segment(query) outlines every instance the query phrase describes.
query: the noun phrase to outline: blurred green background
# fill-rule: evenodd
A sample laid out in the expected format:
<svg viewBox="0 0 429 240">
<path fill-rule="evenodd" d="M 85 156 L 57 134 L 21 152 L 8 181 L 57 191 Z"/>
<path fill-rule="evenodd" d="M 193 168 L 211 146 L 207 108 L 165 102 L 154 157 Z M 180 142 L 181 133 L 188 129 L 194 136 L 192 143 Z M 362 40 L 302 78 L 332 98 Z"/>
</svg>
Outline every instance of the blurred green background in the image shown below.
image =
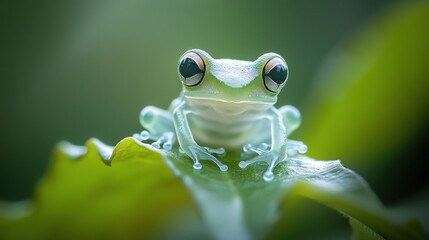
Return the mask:
<svg viewBox="0 0 429 240">
<path fill-rule="evenodd" d="M 342 159 L 344 164 L 362 175 L 385 203 L 394 204 L 423 190 L 429 180 L 423 163 L 427 160 L 429 126 L 425 109 L 428 98 L 421 94 L 411 101 L 419 102 L 414 115 L 405 116 L 400 107 L 391 111 L 398 114 L 403 135 L 398 141 L 390 142 L 396 135 L 383 135 L 387 132 L 395 132 L 398 125 L 385 125 L 386 121 L 371 114 L 359 117 L 369 120 L 374 119 L 372 127 L 354 140 L 355 133 L 348 139 L 339 139 L 335 136 L 361 130 L 344 127 L 340 123 L 357 121 L 350 112 L 359 113 L 350 107 L 350 111 L 331 118 L 325 114 L 330 103 L 326 96 L 347 93 L 342 87 L 341 76 L 347 76 L 348 72 L 336 74 L 338 78 L 331 82 L 325 71 L 335 72 L 336 65 L 329 61 L 338 57 L 338 53 L 348 49 L 349 44 L 360 45 L 361 35 L 368 36 L 367 27 L 384 19 L 386 13 L 412 5 L 414 1 L 361 0 L 293 1 L 131 1 L 4 1 L 0 3 L 1 51 L 0 137 L 1 141 L 0 199 L 15 200 L 31 197 L 34 186 L 45 171 L 53 148 L 59 140 L 68 140 L 76 144 L 82 144 L 91 137 L 96 137 L 111 145 L 141 129 L 138 122 L 138 115 L 143 106 L 152 105 L 167 108 L 171 100 L 179 94 L 181 86 L 176 70 L 177 60 L 183 52 L 192 48 L 202 48 L 214 57 L 253 60 L 266 52 L 277 52 L 287 60 L 291 73 L 289 81 L 280 96 L 278 105 L 291 104 L 299 108 L 303 116 L 303 124 L 293 138 L 309 143 L 309 156 L 319 159 Z M 393 86 L 384 82 L 357 91 L 364 99 L 367 90 L 374 100 L 373 91 L 384 92 L 396 91 Z M 420 49 L 420 58 L 414 66 L 427 69 L 426 49 Z M 381 108 L 393 108 L 382 100 L 374 102 L 374 112 Z M 356 147 L 363 138 L 370 140 L 378 137 L 369 144 Z M 401 46 L 400 42 L 393 42 L 392 52 L 395 53 L 396 45 Z M 428 85 L 417 85 L 421 93 Z M 388 147 L 376 145 L 385 141 L 389 143 Z M 318 125 L 320 119 L 324 120 L 324 128 Z M 387 72 L 402 71 L 396 67 Z M 412 83 L 414 79 L 408 78 L 405 82 Z M 337 67 L 345 71 L 339 61 Z M 418 78 L 427 80 L 427 74 Z M 399 55 L 392 54 L 392 61 Z M 419 30 L 417 34 L 428 35 Z"/>
</svg>

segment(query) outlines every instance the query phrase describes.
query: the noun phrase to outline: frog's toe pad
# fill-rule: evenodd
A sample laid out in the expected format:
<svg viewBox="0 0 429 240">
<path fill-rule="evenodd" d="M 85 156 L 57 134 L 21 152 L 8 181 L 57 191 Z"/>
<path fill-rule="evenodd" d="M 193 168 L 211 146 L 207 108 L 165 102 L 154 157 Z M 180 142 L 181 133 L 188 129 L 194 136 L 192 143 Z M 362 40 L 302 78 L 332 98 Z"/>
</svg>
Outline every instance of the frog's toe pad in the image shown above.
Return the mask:
<svg viewBox="0 0 429 240">
<path fill-rule="evenodd" d="M 263 179 L 266 181 L 272 181 L 274 179 L 274 175 L 272 171 L 266 171 L 263 176 Z"/>
<path fill-rule="evenodd" d="M 160 144 L 157 142 L 153 142 L 151 145 L 156 148 L 159 149 L 161 148 Z"/>
<path fill-rule="evenodd" d="M 168 150 L 172 150 L 172 145 L 173 147 L 172 143 L 168 142 L 167 142 L 163 144 L 163 149 Z"/>
<path fill-rule="evenodd" d="M 202 165 L 198 162 L 197 162 L 193 164 L 193 168 L 198 170 L 202 168 Z"/>
<path fill-rule="evenodd" d="M 299 141 L 292 140 L 288 140 L 287 148 L 287 152 L 288 156 L 295 156 L 299 154 L 303 154 L 307 152 L 308 148 L 307 147 L 303 142 Z"/>
<path fill-rule="evenodd" d="M 239 163 L 239 167 L 242 168 L 246 168 L 248 165 L 249 164 L 245 162 L 247 161 L 240 161 Z"/>
<path fill-rule="evenodd" d="M 228 170 L 228 166 L 226 165 L 223 165 L 219 166 L 220 170 L 223 171 L 227 171 Z"/>
<path fill-rule="evenodd" d="M 143 141 L 148 140 L 152 137 L 151 136 L 149 132 L 145 130 L 144 130 L 139 134 L 140 136 L 140 137 Z"/>
</svg>

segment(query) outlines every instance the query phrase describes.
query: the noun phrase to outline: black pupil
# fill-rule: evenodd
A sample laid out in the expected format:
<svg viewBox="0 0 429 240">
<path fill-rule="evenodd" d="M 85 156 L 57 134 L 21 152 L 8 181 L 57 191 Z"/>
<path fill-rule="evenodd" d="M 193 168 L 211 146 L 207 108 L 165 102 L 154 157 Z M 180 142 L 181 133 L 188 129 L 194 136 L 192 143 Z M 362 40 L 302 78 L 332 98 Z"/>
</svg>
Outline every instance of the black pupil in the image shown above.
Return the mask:
<svg viewBox="0 0 429 240">
<path fill-rule="evenodd" d="M 269 77 L 275 82 L 278 84 L 282 84 L 286 79 L 287 75 L 287 69 L 282 64 L 278 64 L 273 68 L 271 70 L 268 74 L 265 74 Z"/>
<path fill-rule="evenodd" d="M 202 73 L 197 64 L 193 59 L 190 58 L 186 58 L 182 60 L 179 66 L 179 70 L 181 74 L 184 78 L 188 78 L 193 76 L 199 73 Z"/>
</svg>

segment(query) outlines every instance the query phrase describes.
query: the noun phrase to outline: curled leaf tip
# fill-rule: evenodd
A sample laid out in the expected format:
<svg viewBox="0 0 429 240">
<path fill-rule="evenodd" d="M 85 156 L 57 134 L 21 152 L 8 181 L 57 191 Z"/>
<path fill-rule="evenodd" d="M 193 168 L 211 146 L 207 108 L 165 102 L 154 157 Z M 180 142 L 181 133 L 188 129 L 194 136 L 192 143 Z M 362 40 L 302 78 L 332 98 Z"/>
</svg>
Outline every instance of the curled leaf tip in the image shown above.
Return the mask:
<svg viewBox="0 0 429 240">
<path fill-rule="evenodd" d="M 100 141 L 99 139 L 95 138 L 90 138 L 84 146 L 75 145 L 67 141 L 63 141 L 59 143 L 59 150 L 63 153 L 69 158 L 75 160 L 75 159 L 79 159 L 83 157 L 88 153 L 88 148 L 93 145 L 103 162 L 103 163 L 109 166 L 111 165 L 111 158 L 114 147 L 106 144 Z"/>
<path fill-rule="evenodd" d="M 85 146 L 81 146 L 75 145 L 67 141 L 61 141 L 58 145 L 59 150 L 66 155 L 71 159 L 77 159 L 82 157 L 87 153 L 87 149 Z"/>
<path fill-rule="evenodd" d="M 108 165 L 109 167 L 111 164 L 111 157 L 114 150 L 114 147 L 106 144 L 102 142 L 96 138 L 92 138 L 88 141 L 92 144 L 93 144 L 96 149 L 98 154 L 102 160 L 104 164 Z"/>
</svg>

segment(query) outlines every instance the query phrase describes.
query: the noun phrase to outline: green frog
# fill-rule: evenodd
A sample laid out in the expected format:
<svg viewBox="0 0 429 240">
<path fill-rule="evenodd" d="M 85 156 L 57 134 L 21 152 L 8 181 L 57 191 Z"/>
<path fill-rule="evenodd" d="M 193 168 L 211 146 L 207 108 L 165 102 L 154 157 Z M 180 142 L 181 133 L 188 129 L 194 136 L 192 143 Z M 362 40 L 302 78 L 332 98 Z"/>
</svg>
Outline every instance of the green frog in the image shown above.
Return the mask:
<svg viewBox="0 0 429 240">
<path fill-rule="evenodd" d="M 254 61 L 245 61 L 229 59 L 214 59 L 205 51 L 198 49 L 193 49 L 184 53 L 180 58 L 178 65 L 178 73 L 183 87 L 179 97 L 173 100 L 168 110 L 161 109 L 153 106 L 147 106 L 141 111 L 140 122 L 146 130 L 135 136 L 141 141 L 152 140 L 155 147 L 170 151 L 177 140 L 181 151 L 192 159 L 194 169 L 202 169 L 201 160 L 213 161 L 223 171 L 227 171 L 228 166 L 218 159 L 225 155 L 226 149 L 242 149 L 250 159 L 241 159 L 238 164 L 242 168 L 257 162 L 265 162 L 268 166 L 262 177 L 268 182 L 274 178 L 273 170 L 278 163 L 284 161 L 290 156 L 306 152 L 307 148 L 303 143 L 298 141 L 288 140 L 288 136 L 300 125 L 301 120 L 300 113 L 295 107 L 288 105 L 278 108 L 274 107 L 280 92 L 287 82 L 289 71 L 286 61 L 279 55 L 274 53 L 265 53 Z"/>
</svg>

